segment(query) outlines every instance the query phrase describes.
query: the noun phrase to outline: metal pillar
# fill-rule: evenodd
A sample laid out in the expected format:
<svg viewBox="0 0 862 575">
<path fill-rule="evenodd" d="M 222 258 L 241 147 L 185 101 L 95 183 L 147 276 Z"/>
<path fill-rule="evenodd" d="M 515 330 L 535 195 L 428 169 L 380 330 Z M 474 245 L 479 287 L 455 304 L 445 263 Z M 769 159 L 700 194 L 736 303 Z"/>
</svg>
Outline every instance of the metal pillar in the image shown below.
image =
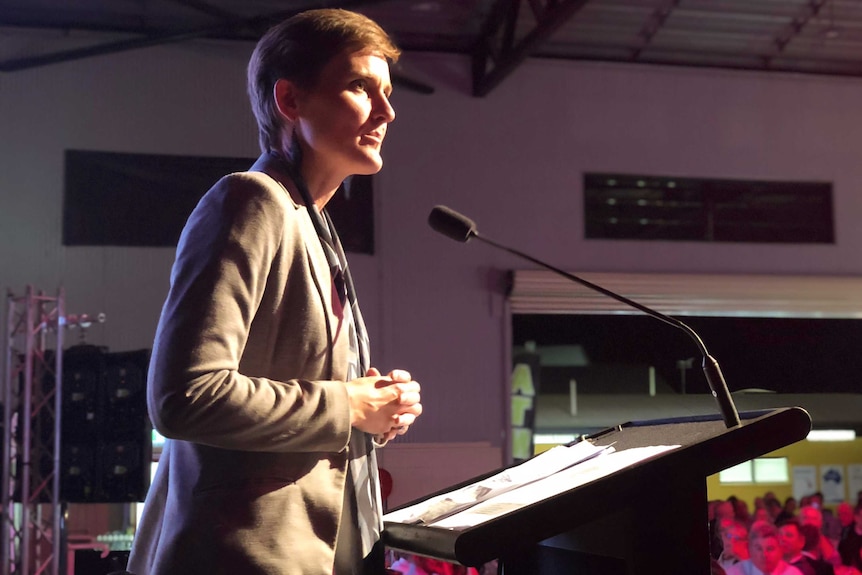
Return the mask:
<svg viewBox="0 0 862 575">
<path fill-rule="evenodd" d="M 5 375 L 3 391 L 3 454 L 0 496 L 2 519 L 0 526 L 0 575 L 60 575 L 61 550 L 64 511 L 60 496 L 60 449 L 63 328 L 66 319 L 63 290 L 59 290 L 57 297 L 48 297 L 28 286 L 24 297 L 17 297 L 9 292 L 7 299 Z"/>
</svg>

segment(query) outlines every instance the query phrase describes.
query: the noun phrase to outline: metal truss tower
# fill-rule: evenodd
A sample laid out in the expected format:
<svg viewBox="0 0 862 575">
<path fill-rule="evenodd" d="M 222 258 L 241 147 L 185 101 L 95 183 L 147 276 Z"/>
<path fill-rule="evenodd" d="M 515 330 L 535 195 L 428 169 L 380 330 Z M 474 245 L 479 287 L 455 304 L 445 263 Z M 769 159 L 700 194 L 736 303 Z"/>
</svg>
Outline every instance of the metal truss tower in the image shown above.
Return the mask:
<svg viewBox="0 0 862 575">
<path fill-rule="evenodd" d="M 63 339 L 64 325 L 66 321 L 64 295 L 62 288 L 56 297 L 47 297 L 29 287 L 23 297 L 7 295 L 7 313 L 4 386 L 2 390 L 3 410 L 3 453 L 0 498 L 2 521 L 0 525 L 0 575 L 60 575 L 64 507 L 60 499 L 60 447 Z"/>
</svg>

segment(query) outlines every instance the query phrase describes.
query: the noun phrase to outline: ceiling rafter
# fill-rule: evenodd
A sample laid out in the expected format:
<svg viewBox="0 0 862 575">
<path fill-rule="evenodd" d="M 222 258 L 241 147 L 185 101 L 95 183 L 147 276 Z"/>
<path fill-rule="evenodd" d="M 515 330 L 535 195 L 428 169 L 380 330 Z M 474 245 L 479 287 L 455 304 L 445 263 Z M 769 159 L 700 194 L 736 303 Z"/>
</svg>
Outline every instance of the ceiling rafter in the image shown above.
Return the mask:
<svg viewBox="0 0 862 575">
<path fill-rule="evenodd" d="M 411 2 L 388 0 L 253 0 L 163 0 L 154 3 L 126 2 L 70 3 L 66 0 L 0 0 L 0 73 L 197 38 L 253 43 L 278 18 L 312 7 L 339 6 L 365 12 L 384 27 L 407 52 L 441 52 L 472 56 L 473 93 L 478 96 L 488 94 L 529 57 L 561 58 L 571 60 L 776 71 L 862 77 L 862 2 L 858 0 L 563 0 L 474 0 Z M 391 74 L 394 85 L 400 82 L 397 65 Z"/>
<path fill-rule="evenodd" d="M 59 63 L 66 62 L 131 50 L 184 41 L 210 36 L 227 30 L 251 26 L 263 19 L 268 20 L 276 15 L 259 16 L 249 19 L 228 11 L 216 7 L 202 0 L 172 0 L 173 2 L 220 19 L 220 23 L 205 27 L 187 30 L 157 32 L 140 37 L 117 41 L 107 42 L 81 48 L 59 51 L 41 55 L 7 60 L 0 62 L 0 72 L 14 72 Z"/>
<path fill-rule="evenodd" d="M 34 56 L 10 59 L 0 62 L 0 72 L 14 72 L 48 65 L 154 46 L 190 40 L 222 34 L 235 35 L 237 30 L 249 30 L 253 36 L 259 36 L 272 24 L 310 8 L 324 8 L 328 7 L 357 8 L 385 1 L 386 0 L 356 0 L 317 2 L 308 2 L 301 6 L 251 17 L 244 17 L 216 7 L 202 0 L 172 0 L 174 2 L 221 19 L 221 23 L 192 29 L 153 32 L 139 37 Z M 74 29 L 88 30 L 86 26 L 66 25 L 60 27 L 65 30 Z M 16 25 L 13 23 L 0 22 L 4 25 Z"/>
<path fill-rule="evenodd" d="M 248 18 L 217 7 L 203 0 L 172 0 L 173 2 L 217 18 L 221 22 L 208 26 L 194 29 L 157 32 L 129 39 L 102 43 L 86 47 L 59 51 L 40 55 L 8 59 L 0 62 L 0 72 L 15 72 L 55 64 L 126 51 L 230 33 L 231 36 L 247 36 L 253 38 L 262 34 L 272 23 L 280 21 L 308 8 L 308 6 L 294 8 Z M 434 88 L 424 83 L 393 72 L 392 77 L 393 83 L 410 90 L 424 94 L 434 93 Z M 334 7 L 359 7 L 376 3 L 384 0 L 355 0 L 351 2 L 329 2 Z M 237 33 L 245 30 L 247 34 Z"/>
<path fill-rule="evenodd" d="M 241 16 L 233 12 L 215 6 L 210 3 L 203 0 L 171 0 L 172 2 L 195 10 L 201 13 L 221 19 L 227 22 L 232 21 L 236 21 L 243 20 Z"/>
<path fill-rule="evenodd" d="M 102 43 L 87 47 L 58 51 L 40 55 L 11 59 L 0 62 L 0 72 L 15 72 L 43 66 L 160 45 L 202 38 L 229 30 L 253 25 L 263 19 L 268 19 L 276 15 L 261 16 L 249 19 L 213 6 L 202 0 L 173 0 L 172 2 L 192 8 L 200 12 L 219 18 L 222 22 L 210 26 L 187 30 L 157 32 L 134 38 Z"/>
<path fill-rule="evenodd" d="M 520 13 L 521 0 L 497 0 L 485 23 L 473 53 L 473 96 L 482 97 L 486 95 L 509 75 L 544 42 L 590 0 L 530 0 L 529 4 L 537 24 L 519 41 L 515 42 L 515 33 Z"/>
<path fill-rule="evenodd" d="M 641 40 L 640 45 L 632 51 L 632 60 L 637 60 L 645 48 L 649 46 L 653 39 L 663 27 L 668 18 L 676 7 L 680 4 L 681 0 L 672 0 L 664 6 L 653 11 L 652 15 L 640 31 L 638 36 Z"/>
<path fill-rule="evenodd" d="M 39 55 L 8 59 L 0 62 L 0 72 L 16 72 L 44 66 L 126 51 L 199 38 L 218 32 L 224 26 L 216 26 L 207 28 L 188 31 L 157 33 L 141 37 L 105 43 L 74 49 L 57 51 Z"/>
<path fill-rule="evenodd" d="M 766 67 L 770 66 L 772 60 L 782 54 L 793 39 L 799 36 L 810 21 L 817 16 L 822 8 L 830 0 L 809 0 L 800 14 L 792 19 L 790 23 L 773 39 L 773 43 L 775 50 L 773 54 L 766 55 L 763 60 Z"/>
</svg>

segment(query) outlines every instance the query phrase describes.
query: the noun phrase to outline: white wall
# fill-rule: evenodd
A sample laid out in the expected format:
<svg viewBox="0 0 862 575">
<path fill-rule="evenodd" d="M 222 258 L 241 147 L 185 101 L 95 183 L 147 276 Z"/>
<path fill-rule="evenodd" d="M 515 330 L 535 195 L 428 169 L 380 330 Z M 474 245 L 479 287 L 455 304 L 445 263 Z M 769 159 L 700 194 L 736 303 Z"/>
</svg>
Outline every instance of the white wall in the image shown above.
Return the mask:
<svg viewBox="0 0 862 575">
<path fill-rule="evenodd" d="M 432 205 L 444 203 L 473 217 L 485 234 L 575 271 L 862 274 L 861 194 L 862 80 L 532 60 L 527 62 L 486 99 L 469 97 L 469 59 L 457 55 L 407 54 L 402 61 L 406 73 L 435 85 L 438 91 L 429 97 L 397 89 L 393 100 L 398 116 L 385 145 L 386 166 L 376 181 L 378 254 L 351 258 L 373 340 L 376 364 L 383 369 L 407 367 L 422 384 L 425 413 L 406 442 L 500 442 L 503 414 L 505 315 L 495 270 L 525 266 L 478 243 L 459 245 L 433 233 L 424 222 Z M 90 341 L 118 350 L 149 347 L 167 285 L 172 249 L 65 248 L 60 245 L 64 150 L 69 148 L 128 152 L 239 156 L 257 155 L 256 133 L 245 98 L 244 67 L 252 46 L 196 42 L 140 50 L 0 76 L 0 286 L 20 294 L 27 283 L 51 291 L 64 284 L 69 313 L 107 312 L 108 322 L 91 330 Z M 584 171 L 612 171 L 700 177 L 823 180 L 835 183 L 837 243 L 831 246 L 767 246 L 583 240 L 581 178 Z"/>
</svg>

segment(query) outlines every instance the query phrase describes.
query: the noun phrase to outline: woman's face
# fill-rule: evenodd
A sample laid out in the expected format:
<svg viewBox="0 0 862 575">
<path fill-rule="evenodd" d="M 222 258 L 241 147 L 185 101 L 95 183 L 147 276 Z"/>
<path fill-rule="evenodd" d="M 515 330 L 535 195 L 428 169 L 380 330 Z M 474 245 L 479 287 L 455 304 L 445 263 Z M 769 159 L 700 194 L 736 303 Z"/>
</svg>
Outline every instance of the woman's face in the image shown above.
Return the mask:
<svg viewBox="0 0 862 575">
<path fill-rule="evenodd" d="M 388 124 L 394 120 L 395 113 L 388 100 L 392 89 L 387 60 L 371 51 L 345 52 L 332 58 L 322 70 L 315 86 L 308 90 L 297 90 L 295 132 L 299 138 L 303 153 L 303 172 L 307 179 L 338 183 L 348 176 L 356 174 L 374 174 L 382 168 L 381 146 L 386 134 Z"/>
</svg>

